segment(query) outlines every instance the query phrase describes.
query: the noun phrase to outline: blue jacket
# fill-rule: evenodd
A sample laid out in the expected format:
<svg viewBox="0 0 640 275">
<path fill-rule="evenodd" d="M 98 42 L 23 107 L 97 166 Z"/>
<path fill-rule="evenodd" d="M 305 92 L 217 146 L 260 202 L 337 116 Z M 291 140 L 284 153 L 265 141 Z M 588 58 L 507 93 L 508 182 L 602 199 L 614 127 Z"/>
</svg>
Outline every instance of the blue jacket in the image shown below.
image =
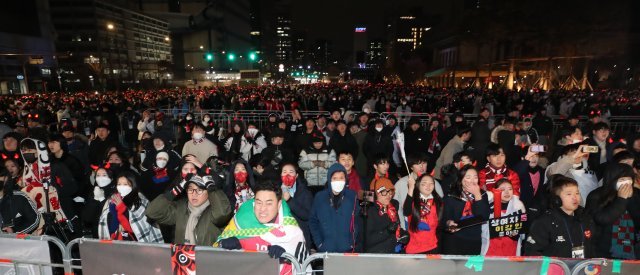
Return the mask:
<svg viewBox="0 0 640 275">
<path fill-rule="evenodd" d="M 359 247 L 358 243 L 361 224 L 360 213 L 360 209 L 355 192 L 346 188 L 338 195 L 334 195 L 328 182 L 326 188 L 315 195 L 309 219 L 309 226 L 313 240 L 317 248 L 317 252 L 336 252 L 340 253 L 349 252 L 357 252 Z M 327 178 L 329 182 L 334 172 L 346 172 L 345 168 L 337 162 L 330 167 Z M 338 205 L 337 209 L 332 206 L 332 199 L 337 196 Z"/>
</svg>

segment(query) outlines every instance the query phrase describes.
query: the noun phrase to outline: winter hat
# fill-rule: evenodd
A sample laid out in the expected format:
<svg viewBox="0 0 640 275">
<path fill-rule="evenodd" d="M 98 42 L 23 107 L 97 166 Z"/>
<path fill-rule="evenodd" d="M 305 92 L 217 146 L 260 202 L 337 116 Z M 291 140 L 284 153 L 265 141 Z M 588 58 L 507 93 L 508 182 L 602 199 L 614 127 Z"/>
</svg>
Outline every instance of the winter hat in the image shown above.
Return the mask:
<svg viewBox="0 0 640 275">
<path fill-rule="evenodd" d="M 169 160 L 169 156 L 167 152 L 161 151 L 156 154 L 156 159 L 161 158 L 165 158 L 163 159 Z"/>
<path fill-rule="evenodd" d="M 393 184 L 389 179 L 385 178 L 380 178 L 373 181 L 371 190 L 378 192 L 386 190 L 388 191 L 395 190 L 395 188 Z"/>
<path fill-rule="evenodd" d="M 284 138 L 285 137 L 285 133 L 282 129 L 278 128 L 276 129 L 274 129 L 271 133 L 271 138 L 278 137 Z"/>
<path fill-rule="evenodd" d="M 324 139 L 324 135 L 320 134 L 322 133 L 316 133 L 315 131 L 312 135 L 311 139 L 312 143 L 318 142 L 322 142 L 326 141 Z"/>
<path fill-rule="evenodd" d="M 202 189 L 208 189 L 209 186 L 213 185 L 213 180 L 212 182 L 211 176 L 205 176 L 201 177 L 197 175 L 193 175 L 187 182 L 187 185 L 191 183 L 195 184 L 197 186 Z"/>
<path fill-rule="evenodd" d="M 342 172 L 344 173 L 346 178 L 347 178 L 347 172 L 343 165 L 342 165 L 339 163 L 335 163 L 329 167 L 327 174 L 327 182 L 330 182 L 331 180 L 332 175 L 336 173 L 337 172 Z"/>
</svg>

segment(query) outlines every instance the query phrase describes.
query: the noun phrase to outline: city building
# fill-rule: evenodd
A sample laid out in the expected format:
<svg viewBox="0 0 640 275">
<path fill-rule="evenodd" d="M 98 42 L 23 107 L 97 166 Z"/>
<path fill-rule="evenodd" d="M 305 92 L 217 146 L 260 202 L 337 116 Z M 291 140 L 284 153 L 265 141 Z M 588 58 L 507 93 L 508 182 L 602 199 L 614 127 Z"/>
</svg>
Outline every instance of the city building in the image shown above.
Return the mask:
<svg viewBox="0 0 640 275">
<path fill-rule="evenodd" d="M 384 40 L 379 39 L 369 40 L 366 56 L 366 67 L 378 69 L 383 68 L 385 61 L 385 53 L 386 49 Z"/>
<path fill-rule="evenodd" d="M 366 68 L 367 60 L 367 44 L 368 40 L 367 33 L 367 28 L 363 26 L 359 26 L 354 28 L 354 39 L 353 50 L 352 55 L 353 53 L 352 68 Z"/>
<path fill-rule="evenodd" d="M 278 63 L 287 65 L 291 63 L 292 59 L 292 30 L 291 26 L 292 21 L 289 15 L 285 13 L 281 13 L 276 16 L 276 30 L 275 53 L 275 62 Z"/>
<path fill-rule="evenodd" d="M 99 89 L 119 89 L 132 86 L 142 86 L 153 87 L 171 81 L 173 73 L 171 69 L 172 58 L 171 51 L 171 40 L 168 22 L 154 17 L 103 1 L 95 0 L 88 1 L 80 0 L 50 0 L 51 19 L 57 35 L 55 43 L 60 77 L 63 90 L 73 90 L 89 88 Z"/>
<path fill-rule="evenodd" d="M 54 33 L 50 23 L 48 1 L 28 0 L 21 1 L 6 1 L 0 11 L 0 94 L 22 94 L 30 92 L 40 92 L 57 89 L 59 85 L 56 76 L 56 61 L 55 50 L 53 41 Z"/>
</svg>

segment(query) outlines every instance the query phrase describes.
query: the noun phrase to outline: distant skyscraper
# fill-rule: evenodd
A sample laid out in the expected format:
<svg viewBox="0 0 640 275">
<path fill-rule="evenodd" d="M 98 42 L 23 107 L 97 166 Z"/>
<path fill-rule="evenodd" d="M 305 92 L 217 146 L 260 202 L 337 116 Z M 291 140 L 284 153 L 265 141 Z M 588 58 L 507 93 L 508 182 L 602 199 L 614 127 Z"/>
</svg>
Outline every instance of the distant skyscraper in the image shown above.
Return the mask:
<svg viewBox="0 0 640 275">
<path fill-rule="evenodd" d="M 366 57 L 367 57 L 367 63 L 366 67 L 371 68 L 380 68 L 383 66 L 385 59 L 385 44 L 383 40 L 377 39 L 375 40 L 371 40 L 368 45 Z"/>
<path fill-rule="evenodd" d="M 293 38 L 293 60 L 296 65 L 303 66 L 307 66 L 309 62 L 307 47 L 307 41 L 305 32 L 296 32 Z"/>
<path fill-rule="evenodd" d="M 318 68 L 323 71 L 326 71 L 329 66 L 332 65 L 332 56 L 333 46 L 330 40 L 320 39 L 315 42 L 311 50 L 312 58 L 314 66 Z"/>
<path fill-rule="evenodd" d="M 354 28 L 354 33 L 353 62 L 352 66 L 359 68 L 365 68 L 366 66 L 367 59 L 366 55 L 367 51 L 367 41 L 368 43 L 367 34 L 367 27 L 359 26 Z"/>
<path fill-rule="evenodd" d="M 276 36 L 275 51 L 276 63 L 282 63 L 286 65 L 290 63 L 292 58 L 292 31 L 291 27 L 292 23 L 290 16 L 287 14 L 280 14 L 276 16 Z"/>
<path fill-rule="evenodd" d="M 396 45 L 402 50 L 408 49 L 413 51 L 423 46 L 424 40 L 425 32 L 431 29 L 424 23 L 423 19 L 413 15 L 405 15 L 399 17 L 397 21 L 396 28 Z"/>
</svg>

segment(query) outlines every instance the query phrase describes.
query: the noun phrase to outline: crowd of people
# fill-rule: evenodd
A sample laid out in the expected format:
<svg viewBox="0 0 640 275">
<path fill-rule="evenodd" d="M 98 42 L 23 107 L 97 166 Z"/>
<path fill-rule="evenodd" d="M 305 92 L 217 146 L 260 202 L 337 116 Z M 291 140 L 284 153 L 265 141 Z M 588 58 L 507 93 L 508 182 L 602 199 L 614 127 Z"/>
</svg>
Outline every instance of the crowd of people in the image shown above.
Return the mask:
<svg viewBox="0 0 640 275">
<path fill-rule="evenodd" d="M 346 252 L 518 256 L 539 255 L 572 258 L 600 257 L 636 260 L 640 253 L 640 154 L 640 133 L 613 133 L 606 119 L 613 115 L 639 113 L 638 91 L 520 91 L 446 90 L 412 85 L 323 85 L 232 87 L 198 90 L 133 91 L 105 93 L 49 94 L 0 97 L 0 132 L 3 138 L 0 174 L 0 220 L 2 232 L 53 235 L 65 241 L 81 236 L 112 240 L 177 243 L 265 251 L 277 259 L 286 251 L 301 261 L 313 252 Z M 274 111 L 260 124 L 237 117 L 227 124 L 216 124 L 206 109 L 256 109 Z M 559 114 L 566 124 L 554 131 L 551 115 Z M 301 110 L 326 111 L 327 115 L 303 117 Z M 161 112 L 158 106 L 192 111 L 174 114 Z M 415 113 L 429 113 L 427 123 L 416 117 Z M 463 114 L 477 114 L 477 119 L 467 120 Z M 283 275 L 291 270 L 290 265 L 282 264 Z M 382 119 L 377 113 L 391 113 Z"/>
</svg>

